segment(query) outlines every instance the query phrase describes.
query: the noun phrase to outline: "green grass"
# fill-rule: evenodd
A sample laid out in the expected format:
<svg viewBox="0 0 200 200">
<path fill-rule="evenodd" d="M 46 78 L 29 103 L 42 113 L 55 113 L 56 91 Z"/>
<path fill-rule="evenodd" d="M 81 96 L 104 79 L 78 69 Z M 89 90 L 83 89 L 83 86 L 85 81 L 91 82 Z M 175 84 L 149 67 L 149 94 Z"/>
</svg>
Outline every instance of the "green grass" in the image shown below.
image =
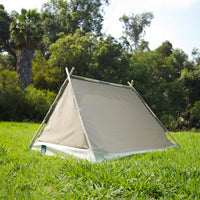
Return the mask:
<svg viewBox="0 0 200 200">
<path fill-rule="evenodd" d="M 31 151 L 28 146 L 33 136 L 39 125 L 31 123 L 0 122 L 0 199 L 14 199 L 18 200 L 23 199 L 86 199 L 182 199 L 200 199 L 200 133 L 182 132 L 173 133 L 173 136 L 178 140 L 182 147 L 181 149 L 177 148 L 173 148 L 168 150 L 136 155 L 124 158 L 105 161 L 98 164 L 93 164 L 83 160 L 78 160 L 72 157 L 63 159 L 58 156 L 50 157 L 41 155 L 41 152 Z"/>
</svg>

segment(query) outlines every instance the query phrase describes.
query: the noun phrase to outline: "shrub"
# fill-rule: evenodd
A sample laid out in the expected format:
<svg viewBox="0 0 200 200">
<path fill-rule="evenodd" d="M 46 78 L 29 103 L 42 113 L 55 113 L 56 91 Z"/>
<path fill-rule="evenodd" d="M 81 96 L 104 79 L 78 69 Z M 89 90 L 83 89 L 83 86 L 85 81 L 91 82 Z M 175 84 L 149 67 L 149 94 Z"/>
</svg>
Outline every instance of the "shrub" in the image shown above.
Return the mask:
<svg viewBox="0 0 200 200">
<path fill-rule="evenodd" d="M 51 105 L 52 102 L 55 97 L 55 94 L 47 90 L 38 90 L 32 86 L 30 86 L 23 91 L 20 89 L 20 85 L 18 83 L 18 78 L 15 72 L 7 70 L 4 70 L 0 72 L 0 120 L 15 121 L 21 121 L 25 120 L 38 121 L 42 119 L 48 110 Z"/>
<path fill-rule="evenodd" d="M 171 130 L 175 130 L 178 125 L 178 123 L 176 119 L 171 115 L 166 115 L 168 114 L 164 115 L 161 117 L 162 124 L 163 123 L 167 129 Z"/>
<path fill-rule="evenodd" d="M 39 89 L 43 90 L 44 89 L 48 89 L 51 91 L 56 92 L 58 91 L 60 86 L 66 75 L 61 73 L 61 69 L 60 69 L 57 67 L 50 67 L 48 60 L 47 60 L 38 53 L 36 53 L 36 55 L 33 61 L 32 74 L 31 84 L 36 88 Z"/>
<path fill-rule="evenodd" d="M 15 61 L 15 57 L 13 55 L 7 54 L 0 54 L 0 70 L 8 70 L 15 71 L 15 65 L 16 65 Z"/>
<path fill-rule="evenodd" d="M 191 119 L 192 123 L 200 123 L 200 101 L 196 101 L 194 104 L 194 105 L 190 110 L 191 115 Z"/>
<path fill-rule="evenodd" d="M 3 70 L 1 71 L 0 72 L 0 91 L 1 91 L 6 88 L 14 85 L 18 85 L 18 75 L 17 77 L 16 72 L 7 70 Z"/>
<path fill-rule="evenodd" d="M 24 116 L 24 106 L 25 100 L 23 92 L 20 88 L 18 84 L 18 77 L 16 76 L 16 72 L 13 72 L 8 70 L 4 70 L 0 72 L 0 116 L 0 120 L 12 120 L 19 121 L 23 120 Z"/>
<path fill-rule="evenodd" d="M 47 90 L 38 90 L 32 86 L 30 86 L 25 89 L 26 108 L 26 114 L 27 118 L 36 121 L 40 121 L 45 115 L 52 103 L 55 97 L 55 95 L 54 93 Z"/>
<path fill-rule="evenodd" d="M 163 123 L 168 130 L 175 131 L 186 129 L 189 127 L 189 122 L 183 119 L 185 118 L 181 117 L 176 118 L 171 115 L 163 115 L 161 118 L 162 123 Z"/>
</svg>

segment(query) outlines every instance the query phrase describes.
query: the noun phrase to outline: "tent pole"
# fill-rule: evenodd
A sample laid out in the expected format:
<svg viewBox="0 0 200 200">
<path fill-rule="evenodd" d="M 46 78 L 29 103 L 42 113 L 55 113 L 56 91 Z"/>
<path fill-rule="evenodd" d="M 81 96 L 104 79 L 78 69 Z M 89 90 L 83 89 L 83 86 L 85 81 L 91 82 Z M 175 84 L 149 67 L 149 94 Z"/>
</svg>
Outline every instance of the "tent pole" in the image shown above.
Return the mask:
<svg viewBox="0 0 200 200">
<path fill-rule="evenodd" d="M 69 79 L 68 81 L 68 76 L 63 83 L 55 99 L 54 100 L 54 101 L 51 106 L 44 118 L 38 129 L 36 133 L 31 141 L 30 146 L 29 144 L 29 148 L 31 148 L 33 144 L 35 139 L 38 135 L 41 129 L 46 121 L 46 120 L 54 108 L 54 107 L 62 93 L 64 88 L 65 88 L 68 83 Z M 75 69 L 74 67 L 73 67 L 70 72 L 70 76 L 72 75 Z"/>
<path fill-rule="evenodd" d="M 84 124 L 81 116 L 79 107 L 77 101 L 76 97 L 73 90 L 73 87 L 71 87 L 71 92 L 73 96 L 74 103 L 78 112 L 79 119 L 81 123 L 83 129 L 84 135 L 88 144 L 89 148 L 90 149 L 93 156 L 93 161 L 96 161 L 96 159 L 93 151 L 92 146 L 90 142 L 89 138 L 87 134 L 87 132 L 85 128 L 85 125 Z M 69 77 L 69 83 L 71 83 L 71 77 L 70 79 L 71 75 L 70 77 L 69 72 L 67 68 L 65 68 L 67 76 Z"/>
<path fill-rule="evenodd" d="M 181 148 L 180 144 L 178 142 L 171 134 L 166 128 L 163 124 L 158 118 L 155 114 L 147 104 L 141 96 L 133 86 L 133 82 L 132 80 L 130 84 L 129 80 L 127 83 L 140 99 L 145 106 L 152 115 L 161 126 L 164 130 L 164 131 L 168 133 L 168 134 L 179 147 Z"/>
</svg>

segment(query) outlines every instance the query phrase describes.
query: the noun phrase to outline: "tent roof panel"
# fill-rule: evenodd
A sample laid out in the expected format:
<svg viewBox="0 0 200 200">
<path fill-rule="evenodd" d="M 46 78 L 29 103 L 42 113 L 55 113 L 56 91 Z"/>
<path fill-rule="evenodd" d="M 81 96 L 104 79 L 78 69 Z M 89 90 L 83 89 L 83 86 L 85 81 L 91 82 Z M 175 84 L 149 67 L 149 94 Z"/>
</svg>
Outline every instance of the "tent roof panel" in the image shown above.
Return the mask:
<svg viewBox="0 0 200 200">
<path fill-rule="evenodd" d="M 152 149 L 170 146 L 173 144 L 166 138 L 165 132 L 134 92 L 130 88 L 114 87 L 109 84 L 99 84 L 93 81 L 93 82 L 77 79 L 72 79 L 72 87 L 78 103 L 82 119 L 93 150 L 111 153 L 126 152 L 147 149 Z"/>
</svg>

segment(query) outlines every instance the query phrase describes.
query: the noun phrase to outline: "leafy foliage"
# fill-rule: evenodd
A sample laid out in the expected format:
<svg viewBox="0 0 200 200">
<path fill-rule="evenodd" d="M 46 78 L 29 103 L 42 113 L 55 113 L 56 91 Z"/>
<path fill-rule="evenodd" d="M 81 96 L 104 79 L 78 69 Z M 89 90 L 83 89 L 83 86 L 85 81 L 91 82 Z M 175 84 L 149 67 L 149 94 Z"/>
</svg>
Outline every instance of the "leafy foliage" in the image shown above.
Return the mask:
<svg viewBox="0 0 200 200">
<path fill-rule="evenodd" d="M 70 33 L 68 36 L 58 39 L 56 43 L 53 44 L 50 48 L 51 52 L 51 56 L 49 60 L 51 66 L 55 67 L 59 67 L 62 71 L 62 73 L 66 73 L 64 72 L 65 67 L 68 67 L 70 70 L 72 67 L 76 67 L 76 73 L 81 74 L 88 71 L 88 67 L 92 61 L 92 56 L 93 52 L 90 50 L 94 49 L 94 46 L 93 37 L 95 41 L 95 36 L 92 36 L 94 35 L 87 33 L 89 34 L 84 35 L 83 31 L 79 30 L 77 30 L 75 34 L 71 35 Z"/>
<path fill-rule="evenodd" d="M 163 42 L 161 46 L 156 49 L 157 52 L 161 54 L 165 57 L 168 57 L 172 54 L 173 48 L 172 44 L 168 41 L 164 41 L 166 42 Z"/>
<path fill-rule="evenodd" d="M 15 71 L 15 64 L 13 55 L 9 54 L 0 54 L 0 71 L 2 70 L 6 70 Z"/>
<path fill-rule="evenodd" d="M 8 70 L 4 70 L 0 72 L 0 108 L 1 112 L 0 113 L 0 119 L 3 120 L 20 120 L 22 117 L 23 119 L 23 109 L 25 101 L 23 93 L 19 87 L 17 77 L 15 72 L 12 72 Z"/>
<path fill-rule="evenodd" d="M 1 109 L 0 116 L 0 120 L 9 120 L 7 121 L 14 120 L 18 121 L 27 120 L 33 120 L 38 121 L 42 120 L 42 119 L 48 110 L 52 102 L 55 97 L 55 94 L 47 90 L 38 90 L 30 86 L 23 92 L 20 88 L 18 82 L 18 78 L 15 72 L 12 72 L 8 70 L 4 70 L 0 72 L 0 111 Z"/>
<path fill-rule="evenodd" d="M 191 119 L 193 123 L 199 123 L 199 127 L 200 125 L 200 101 L 196 101 L 194 104 L 194 106 L 190 109 L 191 115 Z"/>
<path fill-rule="evenodd" d="M 120 43 L 112 37 L 108 36 L 105 40 L 101 40 L 96 43 L 96 47 L 94 53 L 93 58 L 95 62 L 95 67 L 91 70 L 93 70 L 92 73 L 95 78 L 102 80 L 106 80 L 111 82 L 126 83 L 124 79 L 125 79 L 126 71 L 128 69 L 129 65 L 128 59 L 130 55 L 125 53 L 127 52 L 123 52 L 123 47 L 121 43 Z"/>
<path fill-rule="evenodd" d="M 191 105 L 193 105 L 195 101 L 198 101 L 200 97 L 199 98 L 200 92 L 199 94 L 200 88 L 200 66 L 195 66 L 193 69 L 189 70 L 187 68 L 182 71 L 180 79 L 184 82 L 185 89 L 188 90 L 189 94 L 189 100 Z"/>
<path fill-rule="evenodd" d="M 98 35 L 102 34 L 101 33 L 103 18 L 103 6 L 108 4 L 109 0 L 75 0 L 77 1 L 71 0 L 67 0 L 69 1 L 63 0 L 56 0 L 45 3 L 42 9 L 42 15 L 43 19 L 47 32 L 47 34 L 64 32 L 66 34 L 70 34 L 68 33 L 74 34 L 76 30 L 76 29 L 80 29 L 84 31 L 84 33 L 92 32 Z M 52 36 L 54 35 L 50 35 L 50 37 Z"/>
<path fill-rule="evenodd" d="M 64 68 L 67 67 L 70 69 L 73 67 L 76 67 L 76 73 L 80 75 L 105 80 L 116 82 L 116 81 L 123 82 L 122 76 L 124 75 L 128 65 L 128 56 L 123 53 L 123 49 L 122 45 L 113 38 L 114 37 L 109 36 L 104 40 L 98 40 L 94 34 L 88 33 L 85 36 L 83 31 L 77 30 L 74 35 L 69 35 L 65 37 L 59 39 L 50 47 L 51 55 L 49 61 L 51 66 L 56 67 L 60 67 L 64 74 Z"/>
<path fill-rule="evenodd" d="M 11 40 L 13 40 L 16 44 L 16 45 L 20 47 L 24 46 L 29 49 L 35 49 L 42 38 L 43 34 L 43 28 L 41 22 L 40 14 L 39 13 L 38 14 L 36 9 L 30 10 L 22 9 L 21 12 L 21 14 L 16 14 L 14 21 L 11 23 L 10 28 L 10 32 Z"/>
<path fill-rule="evenodd" d="M 153 14 L 149 12 L 145 12 L 143 13 L 134 15 L 133 13 L 131 16 L 129 16 L 123 15 L 120 19 L 124 24 L 125 33 L 130 39 L 130 40 L 134 42 L 136 52 L 138 50 L 139 42 L 141 38 L 141 37 L 145 35 L 145 28 L 151 24 L 151 20 L 153 19 Z"/>
<path fill-rule="evenodd" d="M 87 33 L 93 33 L 99 36 L 101 35 L 102 26 L 103 22 L 103 10 L 105 5 L 108 5 L 109 0 L 75 0 L 77 1 L 71 0 L 54 0 L 50 1 L 43 6 L 41 15 L 43 20 L 43 24 L 45 28 L 45 34 L 46 36 L 41 46 L 43 53 L 45 53 L 49 56 L 48 48 L 52 44 L 56 42 L 56 40 L 60 38 L 60 33 L 63 33 L 65 36 L 70 34 L 74 34 L 78 28 L 84 32 L 84 36 Z"/>
<path fill-rule="evenodd" d="M 32 74 L 32 79 L 31 83 L 35 88 L 40 89 L 48 89 L 54 92 L 55 93 L 57 93 L 59 89 L 61 84 L 64 80 L 63 74 L 61 73 L 61 69 L 57 67 L 51 67 L 48 60 L 46 60 L 46 58 L 41 56 L 40 52 L 36 53 L 35 57 L 33 60 L 32 65 L 33 63 Z"/>
<path fill-rule="evenodd" d="M 8 48 L 9 32 L 9 26 L 11 22 L 11 20 L 8 14 L 4 9 L 3 4 L 1 8 L 0 6 L 0 52 L 4 50 L 7 50 Z"/>
<path fill-rule="evenodd" d="M 26 114 L 28 118 L 29 119 L 33 119 L 36 121 L 41 121 L 44 117 L 52 103 L 55 97 L 55 94 L 47 90 L 38 90 L 34 88 L 32 86 L 28 86 L 25 91 L 26 107 Z"/>
</svg>

